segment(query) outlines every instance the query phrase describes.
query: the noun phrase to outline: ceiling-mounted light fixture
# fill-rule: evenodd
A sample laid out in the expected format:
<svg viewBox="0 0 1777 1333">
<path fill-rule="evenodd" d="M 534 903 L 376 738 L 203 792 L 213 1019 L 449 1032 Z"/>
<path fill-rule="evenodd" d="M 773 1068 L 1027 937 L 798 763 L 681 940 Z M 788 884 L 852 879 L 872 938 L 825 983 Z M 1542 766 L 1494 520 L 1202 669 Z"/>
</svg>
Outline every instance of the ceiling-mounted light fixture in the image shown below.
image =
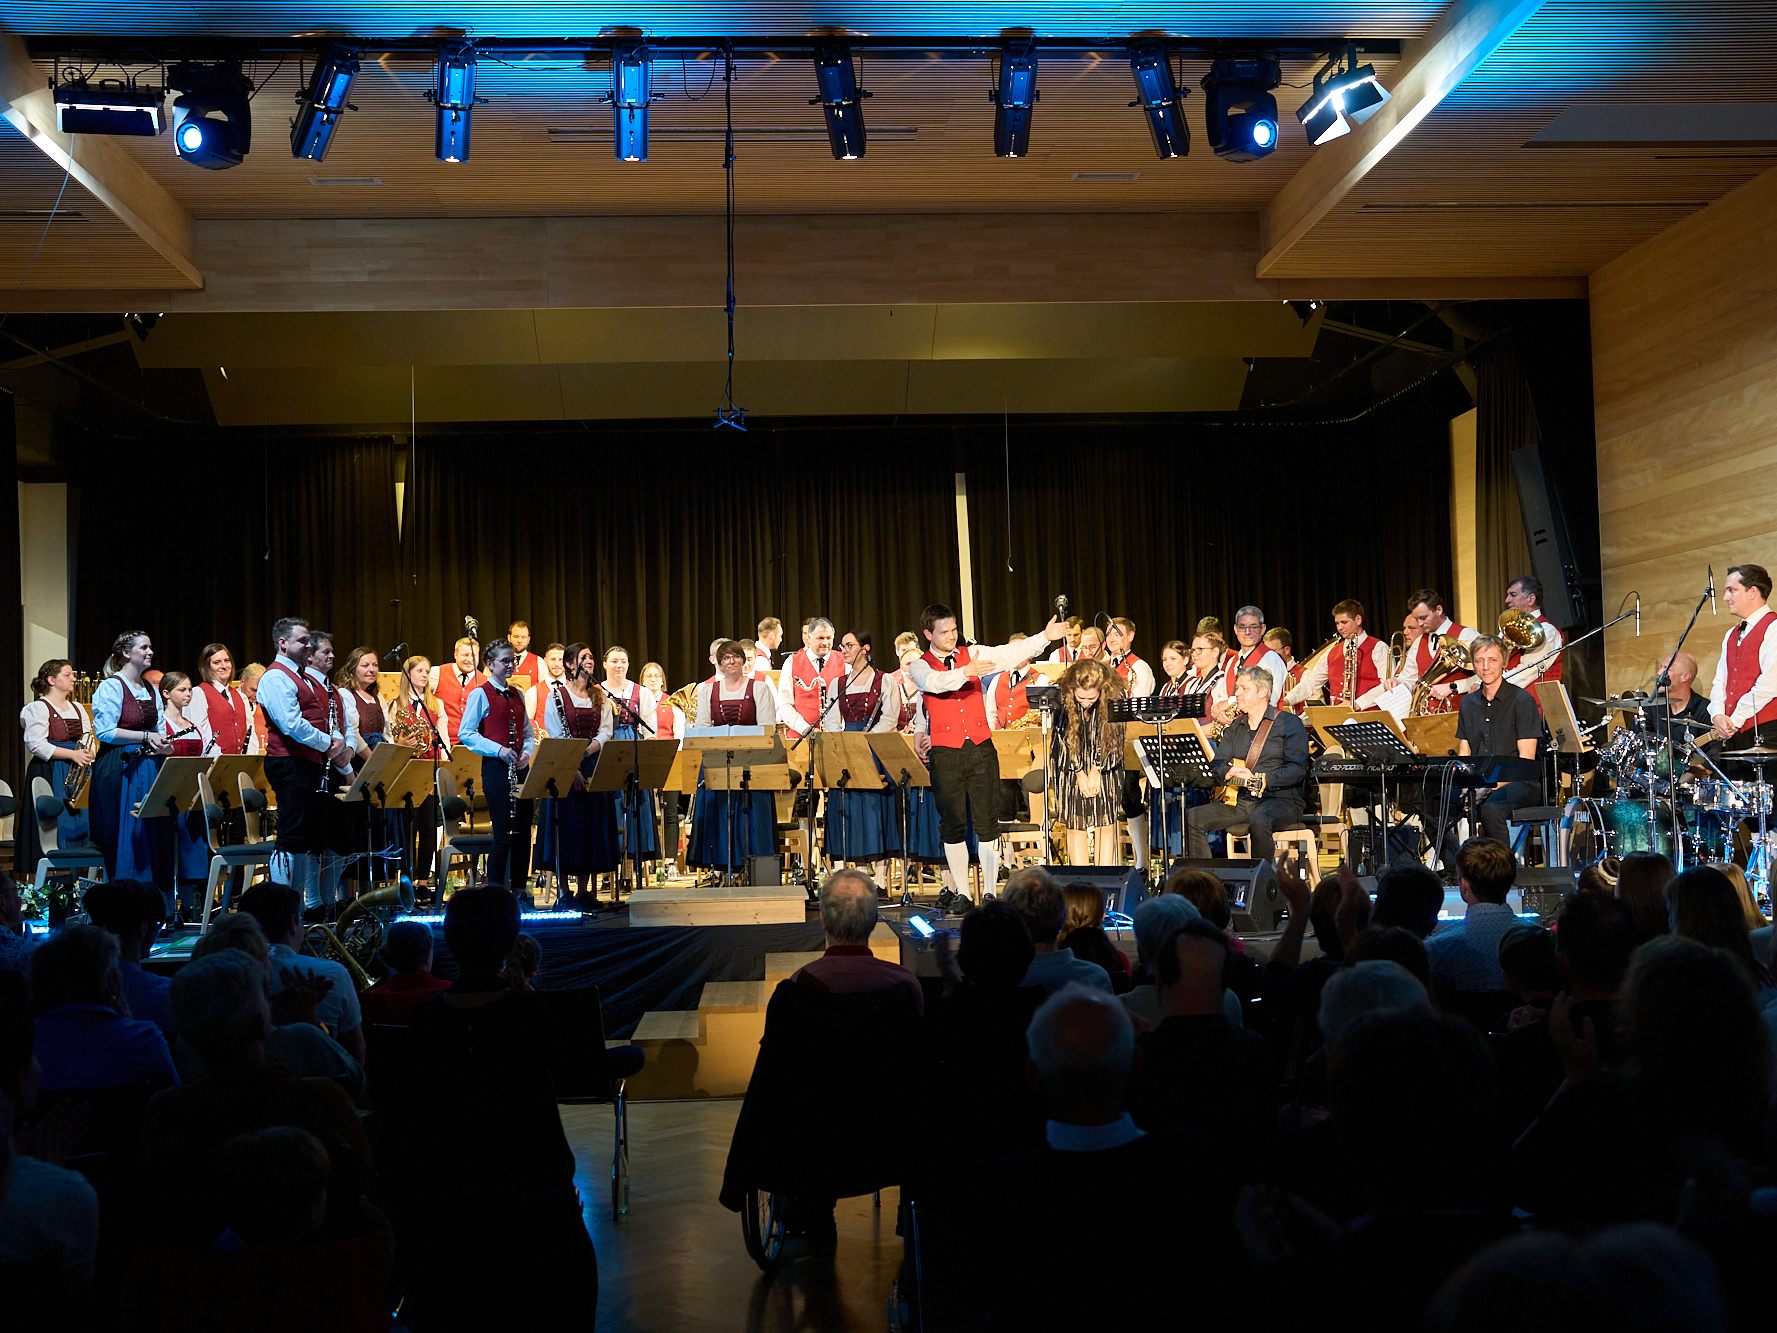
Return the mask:
<svg viewBox="0 0 1777 1333">
<path fill-rule="evenodd" d="M 1281 66 L 1274 56 L 1217 59 L 1203 79 L 1206 138 L 1214 154 L 1231 161 L 1245 162 L 1269 155 L 1276 147 L 1278 135 L 1278 106 L 1272 90 L 1281 83 Z"/>
<path fill-rule="evenodd" d="M 1142 108 L 1158 156 L 1163 159 L 1182 157 L 1189 153 L 1190 136 L 1182 105 L 1190 90 L 1178 90 L 1166 48 L 1158 40 L 1134 44 L 1130 49 L 1129 61 L 1139 97 L 1128 105 Z"/>
<path fill-rule="evenodd" d="M 994 106 L 994 153 L 1004 158 L 1021 158 L 1027 155 L 1034 103 L 1041 97 L 1037 89 L 1038 58 L 1034 40 L 1029 38 L 1016 42 L 1009 42 L 1001 49 L 998 87 L 990 91 L 989 98 Z"/>
<path fill-rule="evenodd" d="M 864 156 L 866 149 L 866 130 L 860 102 L 872 94 L 859 88 L 848 44 L 833 40 L 822 44 L 816 50 L 814 60 L 819 96 L 810 103 L 818 102 L 822 107 L 832 154 L 838 160 L 853 160 Z"/>
<path fill-rule="evenodd" d="M 84 78 L 58 79 L 52 85 L 57 129 L 65 133 L 155 137 L 165 125 L 165 90 L 151 87 L 139 87 L 122 80 L 108 79 L 90 82 Z"/>
<path fill-rule="evenodd" d="M 241 165 L 251 146 L 251 117 L 249 107 L 253 87 L 238 63 L 204 64 L 186 62 L 174 65 L 168 72 L 168 86 L 181 94 L 172 104 L 173 142 L 178 158 L 207 170 L 223 170 Z"/>
<path fill-rule="evenodd" d="M 631 39 L 620 42 L 614 47 L 611 98 L 614 120 L 613 137 L 615 156 L 626 162 L 646 162 L 649 150 L 649 108 L 651 101 L 651 52 L 643 42 Z"/>
<path fill-rule="evenodd" d="M 472 49 L 467 43 L 454 43 L 441 51 L 437 64 L 435 86 L 425 96 L 434 103 L 436 114 L 435 154 L 440 161 L 450 163 L 466 162 L 470 155 L 473 108 L 487 100 L 475 97 L 477 65 Z"/>
<path fill-rule="evenodd" d="M 1353 124 L 1363 124 L 1392 96 L 1381 84 L 1372 64 L 1358 65 L 1355 44 L 1349 42 L 1341 53 L 1335 53 L 1314 77 L 1312 93 L 1296 114 L 1311 144 L 1320 146 L 1351 131 Z"/>
<path fill-rule="evenodd" d="M 355 54 L 342 48 L 330 48 L 318 58 L 307 87 L 297 94 L 298 110 L 292 123 L 291 144 L 293 157 L 318 161 L 325 160 L 333 134 L 344 111 L 357 109 L 347 101 L 351 84 L 360 69 L 360 63 Z"/>
</svg>

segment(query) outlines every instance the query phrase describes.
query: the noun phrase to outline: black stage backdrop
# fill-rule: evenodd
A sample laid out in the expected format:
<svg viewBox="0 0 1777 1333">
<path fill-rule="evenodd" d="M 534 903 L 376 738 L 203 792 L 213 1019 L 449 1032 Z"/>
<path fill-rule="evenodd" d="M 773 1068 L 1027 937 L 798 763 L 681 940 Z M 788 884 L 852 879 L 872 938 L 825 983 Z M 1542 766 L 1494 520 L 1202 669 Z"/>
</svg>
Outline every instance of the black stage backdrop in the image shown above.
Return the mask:
<svg viewBox="0 0 1777 1333">
<path fill-rule="evenodd" d="M 164 451 L 93 443 L 79 487 L 75 650 L 82 670 L 96 670 L 116 633 L 141 626 L 156 638 L 158 666 L 189 671 L 198 649 L 214 637 L 232 645 L 239 661 L 267 659 L 271 620 L 293 611 L 333 630 L 341 646 L 398 644 L 445 661 L 468 613 L 489 640 L 514 617 L 531 621 L 536 648 L 554 639 L 626 646 L 636 675 L 644 659 L 662 660 L 672 687 L 708 675 L 708 640 L 720 634 L 749 635 L 761 615 L 781 616 L 795 647 L 797 621 L 813 612 L 875 635 L 880 661 L 927 602 L 959 599 L 955 475 L 967 474 L 979 637 L 1038 630 L 1056 593 L 1067 593 L 1079 614 L 1130 615 L 1150 661 L 1166 639 L 1253 600 L 1308 649 L 1329 635 L 1331 603 L 1355 595 L 1380 636 L 1398 627 L 1407 592 L 1426 583 L 1447 589 L 1451 570 L 1447 414 L 1401 409 L 1342 425 L 1241 426 L 1151 422 L 757 425 L 746 435 L 713 435 L 707 427 L 434 436 L 409 445 L 385 439 L 244 439 L 205 447 L 204 456 L 233 459 L 234 477 L 221 502 L 203 506 L 196 474 L 149 463 Z M 404 475 L 404 519 L 397 537 L 396 482 Z M 1010 527 L 1007 520 L 1007 436 L 1011 451 Z"/>
</svg>

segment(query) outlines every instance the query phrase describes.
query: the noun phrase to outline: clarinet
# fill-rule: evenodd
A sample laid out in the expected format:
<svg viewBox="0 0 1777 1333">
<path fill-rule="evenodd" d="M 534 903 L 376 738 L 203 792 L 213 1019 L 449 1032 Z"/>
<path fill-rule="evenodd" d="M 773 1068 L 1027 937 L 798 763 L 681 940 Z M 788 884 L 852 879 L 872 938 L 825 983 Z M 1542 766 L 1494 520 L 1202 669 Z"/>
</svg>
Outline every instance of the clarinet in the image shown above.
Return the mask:
<svg viewBox="0 0 1777 1333">
<path fill-rule="evenodd" d="M 551 703 L 554 709 L 558 724 L 564 737 L 574 736 L 566 713 L 565 690 L 565 681 L 553 683 L 551 687 Z M 577 771 L 572 785 L 575 790 L 579 789 L 582 780 Z"/>
<path fill-rule="evenodd" d="M 331 685 L 326 685 L 325 690 L 328 704 L 326 729 L 330 748 L 332 735 L 336 723 L 338 708 L 337 694 Z M 327 794 L 329 787 L 331 765 L 329 758 L 324 754 L 320 778 L 316 789 L 318 794 Z"/>
<path fill-rule="evenodd" d="M 509 688 L 506 694 L 508 705 L 508 729 L 509 733 L 507 771 L 509 787 L 509 831 L 515 838 L 518 832 L 518 752 L 519 738 L 518 714 L 513 711 Z"/>
</svg>

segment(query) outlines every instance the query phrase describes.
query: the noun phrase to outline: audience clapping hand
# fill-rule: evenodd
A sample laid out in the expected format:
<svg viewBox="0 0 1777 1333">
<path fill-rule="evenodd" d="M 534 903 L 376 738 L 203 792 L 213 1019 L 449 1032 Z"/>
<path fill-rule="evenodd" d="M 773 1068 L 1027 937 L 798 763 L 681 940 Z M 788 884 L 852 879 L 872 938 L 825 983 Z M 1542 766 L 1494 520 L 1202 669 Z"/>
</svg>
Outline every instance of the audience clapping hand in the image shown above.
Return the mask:
<svg viewBox="0 0 1777 1333">
<path fill-rule="evenodd" d="M 318 1007 L 332 988 L 332 981 L 326 977 L 285 968 L 280 973 L 282 988 L 272 999 L 273 1023 L 280 1026 L 295 1023 L 315 1024 Z"/>
</svg>

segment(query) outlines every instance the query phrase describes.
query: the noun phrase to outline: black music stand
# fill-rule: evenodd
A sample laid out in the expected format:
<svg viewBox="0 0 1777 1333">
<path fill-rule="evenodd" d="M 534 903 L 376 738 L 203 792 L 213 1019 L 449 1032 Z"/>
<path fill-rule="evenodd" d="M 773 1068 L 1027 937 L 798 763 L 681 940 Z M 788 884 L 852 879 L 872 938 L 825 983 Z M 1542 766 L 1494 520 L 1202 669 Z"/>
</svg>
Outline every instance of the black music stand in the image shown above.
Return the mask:
<svg viewBox="0 0 1777 1333">
<path fill-rule="evenodd" d="M 1360 721 L 1355 718 L 1327 729 L 1347 754 L 1355 754 L 1378 773 L 1378 801 L 1367 847 L 1367 867 L 1370 873 L 1380 873 L 1388 864 L 1391 847 L 1388 837 L 1390 801 L 1388 775 L 1390 769 L 1409 762 L 1415 754 L 1388 725 L 1379 721 Z M 1376 840 L 1382 838 L 1379 865 Z"/>
<path fill-rule="evenodd" d="M 1165 723 L 1183 718 L 1201 719 L 1206 714 L 1207 692 L 1191 694 L 1129 696 L 1110 702 L 1107 720 L 1154 725 L 1154 740 L 1159 743 L 1163 757 L 1167 755 Z M 1156 883 L 1164 883 L 1167 852 L 1166 788 L 1164 782 L 1159 788 L 1158 855 L 1151 857 L 1152 869 Z M 1201 754 L 1201 743 L 1192 735 L 1191 740 Z M 1163 776 L 1168 769 L 1163 759 L 1162 767 Z M 1142 737 L 1139 741 L 1144 744 L 1148 738 Z M 1205 782 L 1213 782 L 1213 778 L 1206 777 Z M 1148 766 L 1144 752 L 1144 768 Z"/>
</svg>

